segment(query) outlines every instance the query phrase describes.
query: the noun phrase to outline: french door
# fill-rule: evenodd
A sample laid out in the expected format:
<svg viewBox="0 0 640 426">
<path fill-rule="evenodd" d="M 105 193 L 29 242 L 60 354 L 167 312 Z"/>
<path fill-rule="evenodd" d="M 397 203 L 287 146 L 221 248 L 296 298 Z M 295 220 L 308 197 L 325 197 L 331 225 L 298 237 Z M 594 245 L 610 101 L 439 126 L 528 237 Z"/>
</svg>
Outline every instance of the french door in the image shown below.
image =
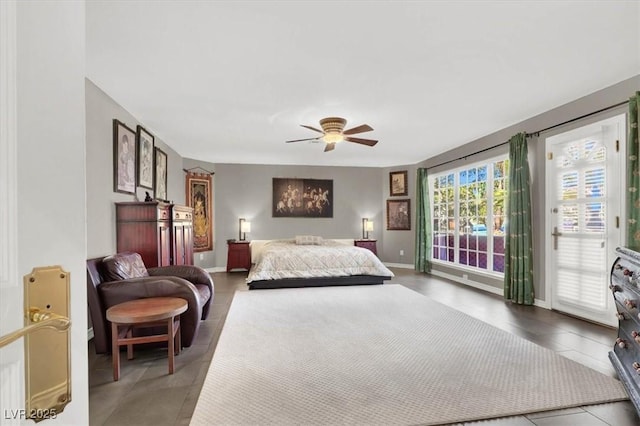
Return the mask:
<svg viewBox="0 0 640 426">
<path fill-rule="evenodd" d="M 551 308 L 593 321 L 616 326 L 615 309 L 607 284 L 610 266 L 615 258 L 614 249 L 622 243 L 623 228 L 624 164 L 622 152 L 625 140 L 626 116 L 623 114 L 546 138 L 546 204 L 548 208 L 546 218 L 546 275 L 547 289 L 551 290 Z"/>
</svg>

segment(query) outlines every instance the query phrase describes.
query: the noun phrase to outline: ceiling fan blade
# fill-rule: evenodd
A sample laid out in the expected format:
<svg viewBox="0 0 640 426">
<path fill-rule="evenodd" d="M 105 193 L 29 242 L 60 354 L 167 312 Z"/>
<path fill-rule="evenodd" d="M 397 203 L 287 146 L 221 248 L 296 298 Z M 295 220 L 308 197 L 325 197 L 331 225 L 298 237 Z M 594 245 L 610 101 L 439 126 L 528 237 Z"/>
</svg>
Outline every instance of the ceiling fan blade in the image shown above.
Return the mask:
<svg viewBox="0 0 640 426">
<path fill-rule="evenodd" d="M 378 140 L 367 139 L 352 137 L 345 137 L 345 141 L 353 142 L 369 146 L 373 146 L 377 144 Z"/>
<path fill-rule="evenodd" d="M 334 150 L 335 148 L 336 143 L 327 143 L 325 147 L 324 152 L 326 152 Z"/>
<path fill-rule="evenodd" d="M 313 127 L 311 126 L 306 125 L 302 125 L 300 126 L 317 132 L 325 134 L 323 133 L 325 132 L 321 130 Z"/>
<path fill-rule="evenodd" d="M 348 135 L 367 132 L 374 130 L 369 125 L 365 124 L 359 126 L 343 131 L 343 135 Z"/>
<path fill-rule="evenodd" d="M 290 143 L 295 142 L 306 141 L 317 140 L 318 138 L 319 137 L 315 137 L 313 138 L 309 138 L 294 140 L 285 141 L 285 143 Z"/>
</svg>

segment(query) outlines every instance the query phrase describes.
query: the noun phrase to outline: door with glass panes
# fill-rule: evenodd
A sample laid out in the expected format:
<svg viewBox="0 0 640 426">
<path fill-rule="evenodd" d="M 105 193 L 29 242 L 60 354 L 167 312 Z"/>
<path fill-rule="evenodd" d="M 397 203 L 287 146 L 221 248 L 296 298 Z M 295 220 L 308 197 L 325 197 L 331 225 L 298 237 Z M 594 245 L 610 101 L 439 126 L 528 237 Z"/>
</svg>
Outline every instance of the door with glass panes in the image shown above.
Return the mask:
<svg viewBox="0 0 640 426">
<path fill-rule="evenodd" d="M 551 290 L 551 308 L 604 324 L 616 325 L 615 308 L 607 285 L 610 266 L 615 258 L 614 250 L 622 241 L 622 189 L 625 175 L 623 157 L 620 151 L 624 146 L 625 128 L 625 115 L 620 115 L 546 138 L 546 176 L 547 204 L 546 231 L 546 271 L 547 289 Z"/>
</svg>

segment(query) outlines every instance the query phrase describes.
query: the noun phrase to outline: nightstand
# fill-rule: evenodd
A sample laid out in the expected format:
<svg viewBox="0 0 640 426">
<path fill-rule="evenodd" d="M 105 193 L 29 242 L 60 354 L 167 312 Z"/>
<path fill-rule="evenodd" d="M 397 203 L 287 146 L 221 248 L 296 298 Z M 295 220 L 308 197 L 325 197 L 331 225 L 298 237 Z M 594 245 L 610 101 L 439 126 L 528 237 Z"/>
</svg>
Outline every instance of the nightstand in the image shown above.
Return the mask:
<svg viewBox="0 0 640 426">
<path fill-rule="evenodd" d="M 249 241 L 228 241 L 228 251 L 227 266 L 226 271 L 229 272 L 233 269 L 239 268 L 249 270 L 251 266 L 251 255 L 250 250 Z"/>
<path fill-rule="evenodd" d="M 374 253 L 377 257 L 376 241 L 378 240 L 372 239 L 355 239 L 354 241 L 354 245 L 360 247 L 368 249 Z"/>
</svg>

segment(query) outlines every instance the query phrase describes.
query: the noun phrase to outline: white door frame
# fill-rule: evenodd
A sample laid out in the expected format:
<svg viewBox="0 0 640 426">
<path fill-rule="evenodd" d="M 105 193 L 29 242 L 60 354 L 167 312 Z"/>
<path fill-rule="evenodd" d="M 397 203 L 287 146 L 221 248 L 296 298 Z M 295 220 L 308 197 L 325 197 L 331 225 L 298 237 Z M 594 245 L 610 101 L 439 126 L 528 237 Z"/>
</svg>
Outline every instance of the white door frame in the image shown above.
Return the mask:
<svg viewBox="0 0 640 426">
<path fill-rule="evenodd" d="M 17 19 L 16 0 L 1 0 L 0 5 L 0 94 L 0 169 L 0 243 L 0 335 L 4 335 L 23 327 L 23 292 L 17 266 L 18 262 L 17 213 L 17 108 L 16 99 L 17 30 L 16 25 Z M 20 424 L 20 417 L 5 419 L 4 410 L 24 408 L 24 348 L 21 339 L 0 350 L 0 401 L 2 424 Z"/>
</svg>

